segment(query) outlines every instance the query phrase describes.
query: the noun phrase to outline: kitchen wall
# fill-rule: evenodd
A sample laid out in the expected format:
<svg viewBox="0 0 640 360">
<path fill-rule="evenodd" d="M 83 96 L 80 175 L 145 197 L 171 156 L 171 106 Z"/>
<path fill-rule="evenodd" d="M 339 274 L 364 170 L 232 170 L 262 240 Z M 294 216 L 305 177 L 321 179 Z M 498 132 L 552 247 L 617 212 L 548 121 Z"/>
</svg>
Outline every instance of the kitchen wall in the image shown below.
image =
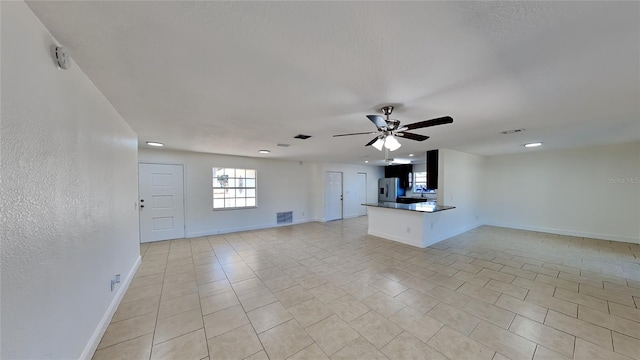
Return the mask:
<svg viewBox="0 0 640 360">
<path fill-rule="evenodd" d="M 375 177 L 375 185 L 368 185 L 369 197 L 373 197 L 380 172 L 379 167 L 305 162 L 255 158 L 168 150 L 139 149 L 139 162 L 147 163 L 183 164 L 185 172 L 185 221 L 187 237 L 191 237 L 271 227 L 276 226 L 276 212 L 293 211 L 293 223 L 300 223 L 324 219 L 324 171 L 343 171 L 344 203 L 344 218 L 357 216 L 359 205 L 356 186 L 356 173 L 360 171 L 368 173 L 370 179 Z M 226 167 L 249 168 L 257 170 L 257 208 L 249 209 L 216 211 L 212 211 L 212 167 Z"/>
<path fill-rule="evenodd" d="M 522 154 L 494 156 L 486 158 L 483 180 L 486 223 L 499 226 L 638 243 L 640 236 L 640 142 L 566 150 L 536 150 Z"/>
<path fill-rule="evenodd" d="M 75 63 L 66 71 L 55 68 L 49 47 L 56 42 L 24 2 L 2 1 L 1 5 L 1 134 L 2 212 L 0 231 L 2 240 L 1 323 L 2 343 L 0 357 L 4 359 L 67 359 L 90 358 L 104 331 L 139 262 L 138 211 L 135 207 L 137 196 L 137 137 L 132 130 Z M 111 292 L 110 281 L 115 274 L 121 274 L 122 282 Z"/>
<path fill-rule="evenodd" d="M 483 174 L 486 158 L 481 156 L 448 149 L 440 149 L 438 161 L 438 204 L 453 206 L 457 208 L 442 213 L 440 224 L 433 224 L 432 231 L 440 234 L 439 238 L 445 238 L 462 233 L 483 224 L 483 214 L 485 205 L 482 200 L 484 179 Z"/>
</svg>

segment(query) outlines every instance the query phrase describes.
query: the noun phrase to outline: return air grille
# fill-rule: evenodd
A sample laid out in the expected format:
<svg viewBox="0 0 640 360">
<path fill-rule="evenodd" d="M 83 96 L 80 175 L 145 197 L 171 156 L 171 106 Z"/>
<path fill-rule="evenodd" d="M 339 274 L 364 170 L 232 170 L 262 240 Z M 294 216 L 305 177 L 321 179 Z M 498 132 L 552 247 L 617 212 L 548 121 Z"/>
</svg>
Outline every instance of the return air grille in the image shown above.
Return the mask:
<svg viewBox="0 0 640 360">
<path fill-rule="evenodd" d="M 288 224 L 292 223 L 292 211 L 288 211 L 290 212 L 281 212 L 277 213 L 277 224 Z"/>
<path fill-rule="evenodd" d="M 506 134 L 504 135 L 512 134 L 525 131 L 525 129 L 521 129 L 523 128 L 519 129 L 514 129 L 500 132 L 502 133 L 500 134 Z"/>
</svg>

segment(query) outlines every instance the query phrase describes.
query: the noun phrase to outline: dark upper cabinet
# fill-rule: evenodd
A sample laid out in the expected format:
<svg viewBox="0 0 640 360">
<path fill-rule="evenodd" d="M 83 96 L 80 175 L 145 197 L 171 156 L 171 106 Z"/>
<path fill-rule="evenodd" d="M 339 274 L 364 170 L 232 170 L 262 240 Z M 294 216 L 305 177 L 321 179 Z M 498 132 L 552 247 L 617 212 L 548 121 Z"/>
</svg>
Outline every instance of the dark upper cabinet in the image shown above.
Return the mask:
<svg viewBox="0 0 640 360">
<path fill-rule="evenodd" d="M 427 189 L 438 189 L 438 159 L 439 155 L 438 150 L 430 150 L 432 151 L 427 151 L 426 156 L 426 161 L 427 183 Z"/>
<path fill-rule="evenodd" d="M 400 176 L 399 167 L 397 166 L 386 166 L 385 169 L 385 178 L 401 177 Z"/>
<path fill-rule="evenodd" d="M 406 189 L 411 188 L 413 185 L 412 181 L 413 177 L 413 164 L 404 164 L 402 165 L 393 165 L 385 167 L 385 178 L 391 178 L 396 177 L 400 179 L 400 186 Z"/>
</svg>

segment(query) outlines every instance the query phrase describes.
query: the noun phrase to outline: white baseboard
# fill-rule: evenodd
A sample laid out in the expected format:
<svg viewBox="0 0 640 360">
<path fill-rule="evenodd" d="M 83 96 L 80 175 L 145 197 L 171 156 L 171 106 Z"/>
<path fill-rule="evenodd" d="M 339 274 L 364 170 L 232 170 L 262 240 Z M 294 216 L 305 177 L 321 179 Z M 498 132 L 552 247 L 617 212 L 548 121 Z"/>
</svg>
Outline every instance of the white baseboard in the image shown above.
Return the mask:
<svg viewBox="0 0 640 360">
<path fill-rule="evenodd" d="M 80 357 L 80 359 L 87 360 L 91 359 L 99 344 L 111 320 L 117 309 L 119 304 L 127 290 L 137 270 L 141 263 L 141 256 L 139 256 L 135 262 L 119 288 L 115 296 L 92 335 Z"/>
<path fill-rule="evenodd" d="M 486 225 L 492 226 L 509 228 L 523 230 L 532 231 L 562 235 L 581 237 L 614 241 L 636 244 L 640 244 L 640 239 L 629 237 L 615 235 L 595 233 L 584 232 L 572 230 L 561 229 L 542 227 L 530 226 L 496 222 L 487 222 Z"/>
<path fill-rule="evenodd" d="M 216 235 L 236 232 L 256 230 L 267 229 L 271 228 L 301 224 L 315 221 L 314 219 L 304 218 L 305 219 L 300 219 L 288 224 L 269 224 L 257 225 L 242 227 L 220 229 L 200 231 L 196 232 L 191 232 L 187 233 L 186 238 L 194 238 L 198 237 Z"/>
</svg>

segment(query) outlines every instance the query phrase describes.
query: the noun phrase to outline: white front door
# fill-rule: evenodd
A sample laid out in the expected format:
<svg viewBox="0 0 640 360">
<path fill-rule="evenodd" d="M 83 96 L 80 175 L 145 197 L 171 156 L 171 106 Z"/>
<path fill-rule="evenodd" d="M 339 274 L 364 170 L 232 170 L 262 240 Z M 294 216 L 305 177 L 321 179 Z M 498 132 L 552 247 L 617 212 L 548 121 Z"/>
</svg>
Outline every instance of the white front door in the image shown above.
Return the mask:
<svg viewBox="0 0 640 360">
<path fill-rule="evenodd" d="M 343 203 L 342 182 L 342 172 L 326 172 L 325 181 L 325 221 L 328 221 L 342 219 L 343 216 L 342 212 L 343 208 L 342 203 Z"/>
<path fill-rule="evenodd" d="M 357 173 L 357 184 L 358 204 L 363 204 L 367 203 L 367 173 Z M 362 216 L 367 214 L 367 206 L 360 205 L 359 211 L 359 215 Z"/>
<path fill-rule="evenodd" d="M 140 242 L 147 242 L 181 238 L 185 237 L 184 218 L 184 206 L 183 165 L 147 164 L 140 163 L 139 168 L 139 178 Z"/>
</svg>

